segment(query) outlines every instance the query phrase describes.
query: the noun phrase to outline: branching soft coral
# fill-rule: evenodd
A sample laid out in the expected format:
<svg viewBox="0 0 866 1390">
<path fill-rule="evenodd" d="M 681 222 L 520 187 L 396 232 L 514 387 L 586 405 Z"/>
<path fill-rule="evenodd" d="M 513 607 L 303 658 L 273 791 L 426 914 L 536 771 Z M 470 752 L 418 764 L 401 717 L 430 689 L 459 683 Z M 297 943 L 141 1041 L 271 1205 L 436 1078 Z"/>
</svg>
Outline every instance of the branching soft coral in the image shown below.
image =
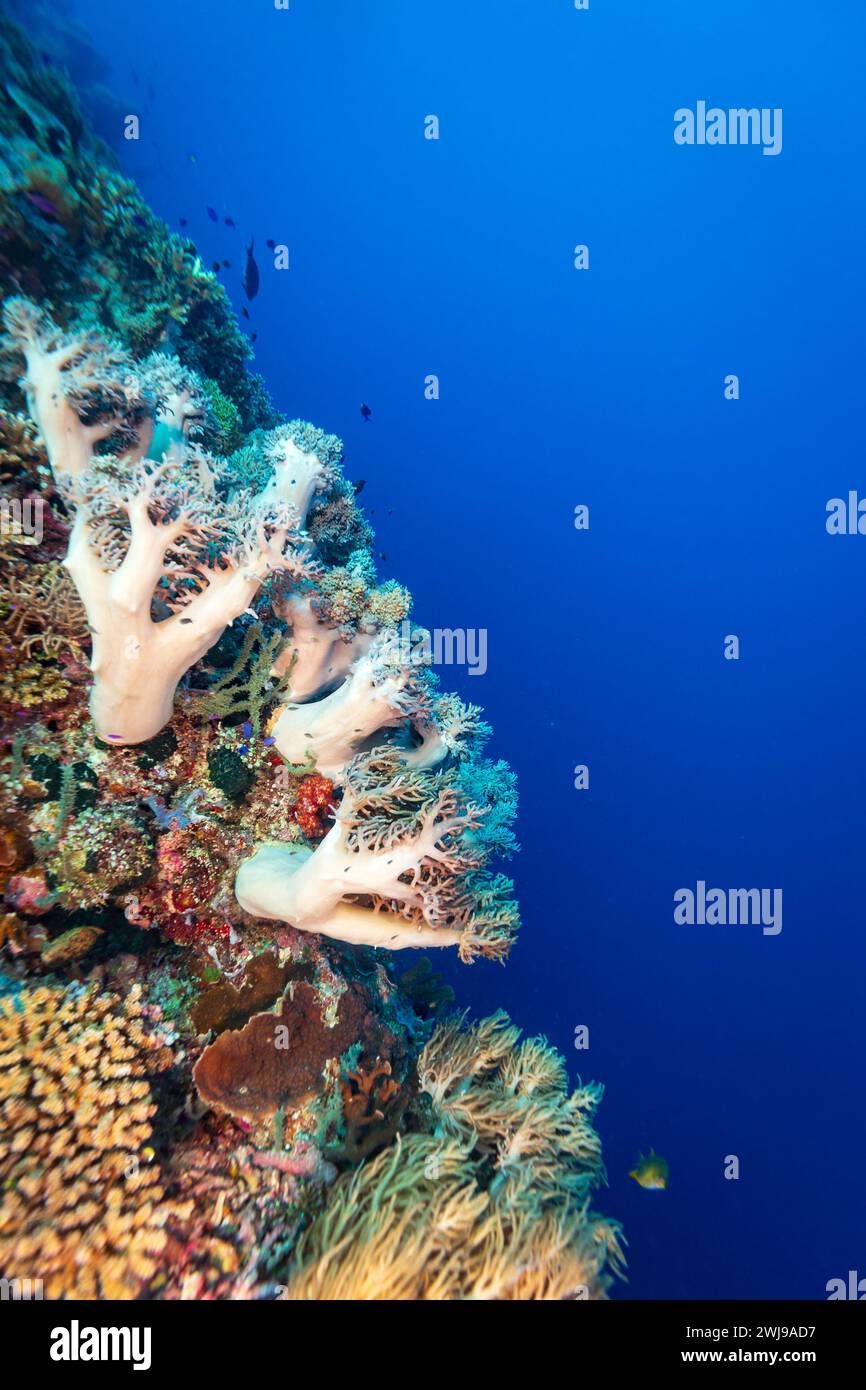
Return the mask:
<svg viewBox="0 0 866 1390">
<path fill-rule="evenodd" d="M 288 639 L 274 664 L 271 674 L 276 678 L 287 677 L 288 697 L 293 701 L 304 701 L 325 692 L 341 681 L 357 657 L 369 647 L 373 634 L 352 631 L 342 627 L 330 627 L 320 619 L 314 608 L 313 595 L 297 593 L 280 600 L 274 605 L 277 613 L 288 625 Z"/>
<path fill-rule="evenodd" d="M 448 693 L 431 700 L 427 710 L 418 711 L 412 721 L 411 742 L 401 755 L 407 764 L 419 769 L 435 768 L 450 755 L 458 759 L 471 755 L 477 755 L 492 732 L 490 726 L 483 720 L 480 707 L 463 703 L 456 694 Z"/>
<path fill-rule="evenodd" d="M 275 475 L 259 495 L 237 492 L 228 503 L 219 499 L 216 465 L 190 441 L 205 420 L 204 395 L 196 378 L 173 360 L 157 354 L 137 376 L 124 352 L 94 334 L 63 335 L 27 301 L 18 299 L 7 305 L 5 316 L 9 336 L 25 356 L 25 395 L 47 444 L 50 464 L 75 513 L 66 564 L 83 601 L 93 639 L 91 712 L 98 735 L 119 744 L 135 744 L 153 737 L 170 719 L 177 682 L 251 603 L 266 575 L 278 569 L 309 579 L 315 572 L 300 538 L 307 493 L 318 473 L 285 444 Z M 109 458 L 96 450 L 110 445 L 117 451 Z M 159 461 L 143 457 L 150 449 Z"/>
<path fill-rule="evenodd" d="M 91 712 L 99 736 L 126 745 L 152 738 L 171 718 L 174 693 L 180 678 L 218 639 L 226 626 L 247 609 L 270 570 L 291 566 L 303 571 L 306 562 L 290 509 L 258 499 L 237 500 L 233 508 L 216 509 L 206 461 L 199 456 L 198 478 L 173 461 L 140 464 L 128 474 L 111 465 L 97 465 L 81 478 L 76 491 L 78 506 L 66 562 L 85 605 L 93 639 Z"/>
<path fill-rule="evenodd" d="M 305 526 L 313 496 L 331 483 L 335 475 L 335 466 L 326 462 L 310 447 L 305 448 L 306 437 L 295 428 L 296 423 L 274 429 L 267 437 L 266 456 L 272 467 L 272 473 L 265 487 L 264 495 L 289 504 L 294 510 L 299 528 Z"/>
<path fill-rule="evenodd" d="M 488 853 L 476 833 L 484 820 L 484 809 L 470 802 L 447 776 L 405 770 L 397 751 L 381 749 L 357 757 L 346 771 L 346 789 L 331 829 L 314 851 L 282 844 L 264 844 L 239 869 L 235 890 L 240 905 L 253 916 L 284 921 L 301 930 L 317 932 L 345 941 L 394 949 L 458 945 L 461 959 L 505 958 L 518 925 L 516 906 L 508 895 L 511 885 L 501 876 L 491 877 L 484 868 Z"/>
<path fill-rule="evenodd" d="M 146 452 L 152 433 L 152 400 L 148 397 L 144 379 L 122 347 L 94 330 L 65 333 L 27 300 L 17 297 L 7 301 L 3 318 L 11 344 L 23 356 L 25 372 L 21 382 L 30 412 L 43 437 L 52 470 L 58 482 L 65 474 L 76 478 L 89 467 L 98 445 L 109 438 L 119 441 L 124 451 L 133 451 L 139 458 Z"/>
<path fill-rule="evenodd" d="M 387 638 L 378 638 L 355 663 L 346 679 L 330 694 L 310 704 L 290 704 L 283 708 L 271 729 L 278 751 L 291 763 L 299 765 L 312 762 L 324 776 L 340 781 L 347 765 L 363 743 L 388 727 L 394 727 L 414 718 L 426 718 L 429 705 L 429 683 L 424 678 L 424 673 L 396 663 Z"/>
<path fill-rule="evenodd" d="M 401 748 L 403 761 L 419 770 L 435 768 L 451 755 L 455 760 L 477 755 L 491 731 L 479 707 L 463 703 L 456 694 L 436 694 L 436 678 L 425 663 L 416 659 L 416 646 L 429 635 L 419 628 L 402 635 L 392 627 L 408 609 L 409 595 L 397 585 L 394 612 L 376 602 L 391 593 L 387 586 L 369 592 L 363 574 L 348 568 L 340 572 L 339 588 L 333 588 L 334 570 L 320 577 L 315 594 L 295 594 L 275 605 L 278 613 L 291 625 L 291 637 L 272 668 L 272 675 L 287 680 L 288 701 L 275 717 L 271 730 L 280 753 L 293 765 L 314 765 L 326 776 L 338 779 L 355 753 L 388 728 L 401 730 L 393 743 Z M 339 627 L 328 626 L 335 618 L 332 597 L 355 595 Z M 357 630 L 349 619 L 358 620 Z"/>
<path fill-rule="evenodd" d="M 291 701 L 305 701 L 327 693 L 341 681 L 358 656 L 367 651 L 376 633 L 391 631 L 404 620 L 411 606 L 411 594 L 392 580 L 376 587 L 373 560 L 367 551 L 359 550 L 353 553 L 346 564 L 320 572 L 315 587 L 302 594 L 278 595 L 274 604 L 275 612 L 287 624 L 287 642 L 273 666 L 274 677 L 288 676 L 288 694 Z"/>
</svg>

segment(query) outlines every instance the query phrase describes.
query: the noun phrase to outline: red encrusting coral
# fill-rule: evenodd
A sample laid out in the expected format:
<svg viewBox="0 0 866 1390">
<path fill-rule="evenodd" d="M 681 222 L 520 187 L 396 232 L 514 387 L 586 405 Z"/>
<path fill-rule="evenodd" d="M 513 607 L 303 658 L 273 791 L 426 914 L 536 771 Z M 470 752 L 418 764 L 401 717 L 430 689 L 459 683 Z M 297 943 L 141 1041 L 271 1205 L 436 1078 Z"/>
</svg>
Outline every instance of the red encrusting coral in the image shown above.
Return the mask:
<svg viewBox="0 0 866 1390">
<path fill-rule="evenodd" d="M 328 832 L 328 814 L 333 804 L 334 785 L 331 780 L 319 774 L 312 774 L 302 781 L 296 795 L 292 812 L 293 817 L 307 838 L 320 839 Z"/>
</svg>

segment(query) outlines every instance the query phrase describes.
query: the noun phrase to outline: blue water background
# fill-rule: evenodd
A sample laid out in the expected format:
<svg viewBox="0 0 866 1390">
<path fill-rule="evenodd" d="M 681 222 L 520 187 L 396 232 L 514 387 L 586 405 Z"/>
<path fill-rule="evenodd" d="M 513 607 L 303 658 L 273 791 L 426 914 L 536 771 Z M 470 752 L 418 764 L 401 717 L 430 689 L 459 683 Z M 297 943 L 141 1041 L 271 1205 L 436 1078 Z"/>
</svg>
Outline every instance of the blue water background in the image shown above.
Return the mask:
<svg viewBox="0 0 866 1390">
<path fill-rule="evenodd" d="M 863 1068 L 866 537 L 828 537 L 825 502 L 866 485 L 863 455 L 864 220 L 862 66 L 866 10 L 846 0 L 621 1 L 575 11 L 571 0 L 293 0 L 288 14 L 261 0 L 152 0 L 142 6 L 80 0 L 76 9 L 113 61 L 112 87 L 142 120 L 140 141 L 121 150 L 149 202 L 177 230 L 182 216 L 205 261 L 231 259 L 223 278 L 239 309 L 243 242 L 254 233 L 263 286 L 251 309 L 257 359 L 279 407 L 342 435 L 387 564 L 415 593 L 415 617 L 429 626 L 487 629 L 488 672 L 442 671 L 444 684 L 485 707 L 497 733 L 491 750 L 516 765 L 523 791 L 516 876 L 526 924 L 507 969 L 436 959 L 473 1012 L 502 1007 L 565 1051 L 572 1071 L 606 1084 L 599 1120 L 611 1182 L 598 1204 L 626 1226 L 631 1274 L 619 1297 L 822 1297 L 827 1279 L 865 1268 Z M 672 113 L 697 103 L 783 108 L 783 150 L 676 147 Z M 675 925 L 672 893 L 701 879 L 718 886 L 783 888 L 783 931 Z M 668 1192 L 642 1192 L 626 1173 L 652 1144 L 672 1166 Z M 290 246 L 290 272 L 270 268 L 267 237 Z M 574 244 L 590 245 L 589 273 L 572 268 Z M 740 375 L 741 400 L 723 399 L 726 374 Z M 573 529 L 576 504 L 590 505 L 590 531 Z M 590 766 L 590 790 L 573 789 L 574 765 Z M 723 638 L 740 637 L 740 661 L 723 660 Z M 422 138 L 427 114 L 441 118 L 439 142 Z M 727 1154 L 740 1156 L 740 1180 L 722 1178 Z M 590 1027 L 590 1051 L 574 1051 L 576 1025 Z M 424 399 L 426 374 L 439 375 L 441 399 Z M 209 203 L 238 230 L 209 221 Z"/>
</svg>

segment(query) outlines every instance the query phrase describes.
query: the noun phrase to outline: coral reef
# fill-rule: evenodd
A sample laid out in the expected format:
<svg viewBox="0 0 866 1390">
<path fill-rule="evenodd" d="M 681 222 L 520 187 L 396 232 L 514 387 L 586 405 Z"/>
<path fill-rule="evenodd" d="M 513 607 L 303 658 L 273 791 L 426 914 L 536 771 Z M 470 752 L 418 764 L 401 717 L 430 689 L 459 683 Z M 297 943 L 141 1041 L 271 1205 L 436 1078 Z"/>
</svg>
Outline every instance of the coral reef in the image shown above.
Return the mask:
<svg viewBox="0 0 866 1390">
<path fill-rule="evenodd" d="M 604 1176 L 592 1119 L 600 1090 L 568 1091 L 564 1066 L 542 1039 L 522 1043 L 502 1015 L 472 1027 L 448 1015 L 455 994 L 425 959 L 397 976 L 402 949 L 454 946 L 462 961 L 505 961 L 520 924 L 511 882 L 496 866 L 515 852 L 516 777 L 504 761 L 483 756 L 491 731 L 479 708 L 440 688 L 429 663 L 429 634 L 409 622 L 411 594 L 376 568 L 372 535 L 334 434 L 273 412 L 225 293 L 188 240 L 173 235 L 142 201 L 86 119 L 62 67 L 43 62 L 18 26 L 0 16 L 0 69 L 8 99 L 0 113 L 0 275 L 5 333 L 0 344 L 0 1097 L 0 1270 L 43 1278 L 47 1298 L 273 1299 L 290 1298 L 569 1298 L 603 1296 L 620 1259 L 618 1229 L 590 1212 L 590 1191 Z M 48 54 L 68 53 L 87 78 L 89 112 L 110 110 L 100 67 L 75 28 L 40 4 Z"/>
<path fill-rule="evenodd" d="M 419 1084 L 432 1109 L 429 1132 L 410 1133 L 334 1185 L 326 1210 L 298 1242 L 299 1269 L 286 1290 L 288 1300 L 569 1300 L 603 1298 L 622 1260 L 619 1229 L 589 1210 L 590 1191 L 603 1178 L 598 1139 L 590 1124 L 600 1092 L 591 1086 L 568 1094 L 563 1060 L 538 1038 L 517 1046 L 518 1032 L 501 1013 L 466 1030 L 457 1019 L 440 1026 L 418 1060 Z"/>
<path fill-rule="evenodd" d="M 517 910 L 510 896 L 511 883 L 501 875 L 491 876 L 484 867 L 490 854 L 480 833 L 486 809 L 471 799 L 454 774 L 407 770 L 398 751 L 376 750 L 355 758 L 346 773 L 346 786 L 333 824 L 314 851 L 294 845 L 267 844 L 240 865 L 235 891 L 240 905 L 253 916 L 281 919 L 304 931 L 318 931 L 349 942 L 395 949 L 455 945 L 466 962 L 482 956 L 498 960 L 506 956 L 517 928 Z"/>
</svg>

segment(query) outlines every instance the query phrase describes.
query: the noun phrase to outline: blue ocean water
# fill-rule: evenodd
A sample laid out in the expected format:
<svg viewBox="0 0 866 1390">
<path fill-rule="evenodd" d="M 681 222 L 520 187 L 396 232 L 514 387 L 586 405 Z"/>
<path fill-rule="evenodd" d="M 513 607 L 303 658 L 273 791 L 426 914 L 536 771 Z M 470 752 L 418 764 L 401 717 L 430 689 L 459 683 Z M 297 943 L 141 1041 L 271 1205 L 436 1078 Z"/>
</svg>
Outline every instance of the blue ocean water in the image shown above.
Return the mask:
<svg viewBox="0 0 866 1390">
<path fill-rule="evenodd" d="M 78 0 L 75 9 L 111 62 L 110 86 L 141 120 L 140 138 L 119 150 L 149 203 L 177 230 L 183 217 L 205 261 L 231 260 L 223 279 L 240 311 L 244 244 L 254 235 L 263 288 L 250 309 L 256 359 L 278 407 L 341 435 L 384 556 L 382 569 L 410 586 L 425 626 L 487 632 L 487 672 L 443 668 L 443 684 L 484 707 L 496 731 L 491 752 L 511 760 L 521 779 L 520 856 L 512 863 L 525 918 L 507 968 L 437 960 L 467 1008 L 507 1008 L 529 1033 L 543 1032 L 569 1056 L 572 1072 L 606 1084 L 600 1122 L 610 1182 L 599 1205 L 625 1225 L 630 1277 L 619 1298 L 823 1298 L 828 1279 L 866 1270 L 862 1057 L 864 945 L 864 537 L 827 535 L 826 501 L 866 487 L 863 459 L 864 207 L 861 69 L 866 13 L 848 0 L 735 0 L 712 6 L 683 1 L 443 0 L 293 0 L 285 11 L 264 0 L 151 0 L 147 7 Z M 674 111 L 697 106 L 782 108 L 783 150 L 771 158 L 758 147 L 675 145 Z M 697 885 L 782 889 L 783 930 L 676 924 L 673 893 Z M 671 1163 L 668 1191 L 644 1192 L 626 1174 L 651 1145 Z M 290 270 L 272 269 L 266 239 L 289 246 Z M 589 247 L 589 270 L 574 269 L 575 245 Z M 740 638 L 739 661 L 723 657 L 729 634 Z M 739 377 L 739 400 L 724 398 L 728 374 Z M 589 1050 L 573 1047 L 578 1025 L 589 1027 Z M 589 789 L 575 789 L 575 766 L 589 768 Z M 740 1178 L 724 1179 L 728 1155 L 739 1157 Z M 589 506 L 589 530 L 573 525 L 579 504 Z M 439 140 L 424 139 L 428 116 L 439 117 Z M 439 377 L 439 400 L 424 397 L 429 374 Z"/>
</svg>

